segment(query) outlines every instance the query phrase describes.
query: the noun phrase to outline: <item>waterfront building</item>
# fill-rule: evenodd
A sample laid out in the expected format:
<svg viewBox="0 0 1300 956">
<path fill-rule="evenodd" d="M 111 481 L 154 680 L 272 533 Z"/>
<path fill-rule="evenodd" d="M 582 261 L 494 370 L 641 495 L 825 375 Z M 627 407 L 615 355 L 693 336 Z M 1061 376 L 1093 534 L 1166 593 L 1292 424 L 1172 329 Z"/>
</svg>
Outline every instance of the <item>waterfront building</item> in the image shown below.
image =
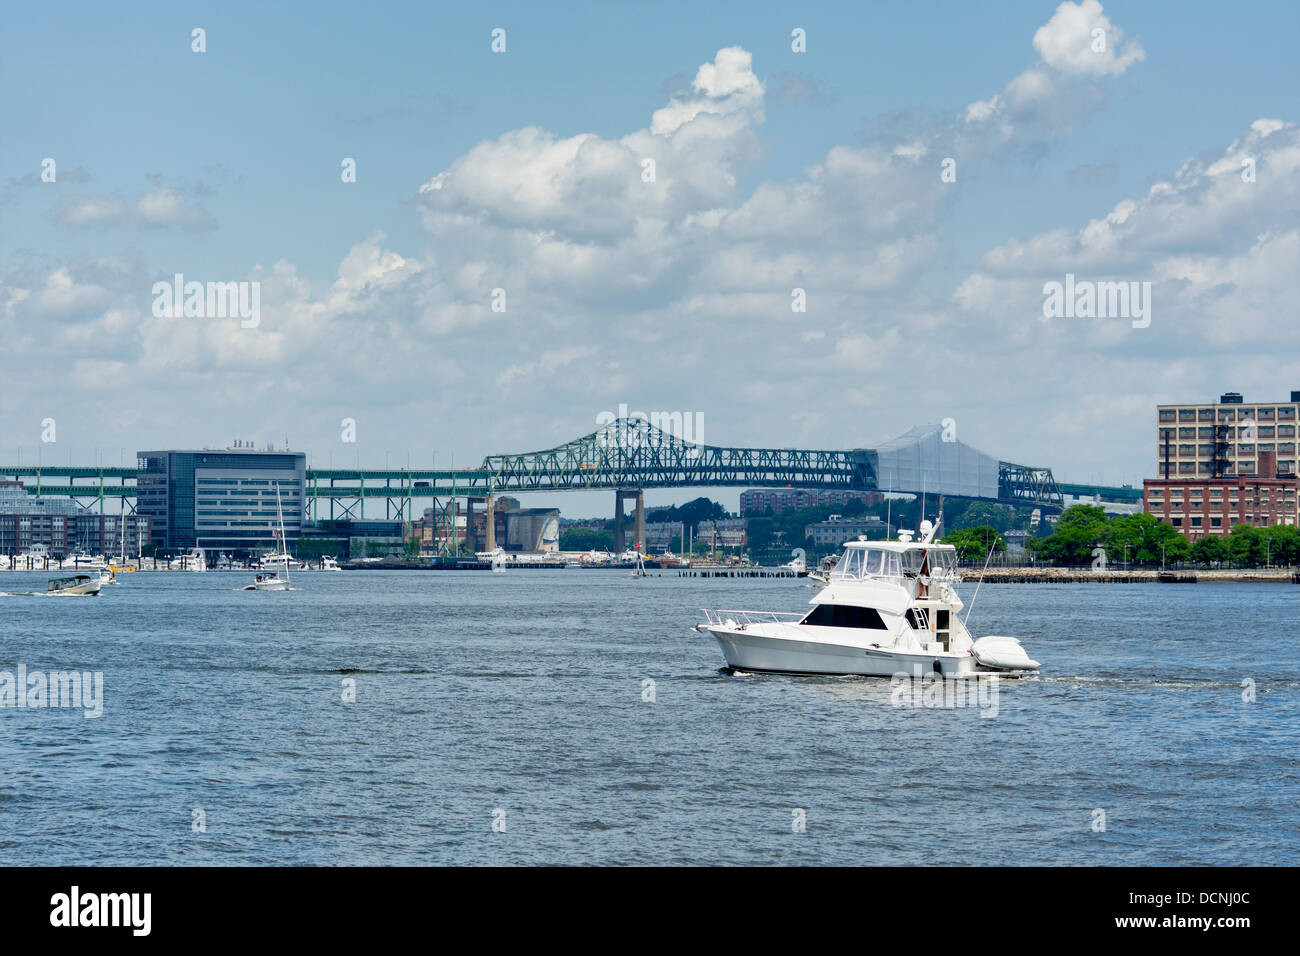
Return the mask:
<svg viewBox="0 0 1300 956">
<path fill-rule="evenodd" d="M 406 522 L 398 520 L 366 519 L 328 519 L 304 524 L 298 539 L 300 555 L 310 560 L 321 555 L 328 555 L 344 560 L 404 554 L 406 539 Z"/>
<path fill-rule="evenodd" d="M 491 543 L 513 553 L 530 552 L 559 551 L 560 511 L 552 508 L 522 508 L 518 499 L 505 496 L 494 499 L 492 512 L 493 530 Z M 465 526 L 470 546 L 474 551 L 490 551 L 487 530 L 488 515 L 485 498 L 477 497 L 466 497 Z"/>
<path fill-rule="evenodd" d="M 304 521 L 305 454 L 288 451 L 241 450 L 151 451 L 138 453 L 137 512 L 151 520 L 152 543 L 157 547 L 173 551 L 197 548 L 222 551 L 244 551 L 276 547 L 278 530 L 277 489 L 282 503 L 287 547 L 292 551 Z"/>
<path fill-rule="evenodd" d="M 874 491 L 858 491 L 811 489 L 780 488 L 776 489 L 749 489 L 740 494 L 739 514 L 743 516 L 765 515 L 769 510 L 775 515 L 811 507 L 841 507 L 852 501 L 862 501 L 869 507 L 884 500 L 884 495 Z"/>
<path fill-rule="evenodd" d="M 671 521 L 667 522 L 647 522 L 645 526 L 645 535 L 647 554 L 661 553 L 669 549 L 673 539 L 681 536 L 683 532 L 683 523 L 679 521 Z"/>
<path fill-rule="evenodd" d="M 73 501 L 30 496 L 21 481 L 0 481 L 0 554 L 10 555 L 23 553 L 35 545 L 42 545 L 52 554 L 58 556 L 81 550 L 94 555 L 138 554 L 142 543 L 149 542 L 149 521 L 146 516 L 102 514 L 80 510 Z"/>
<path fill-rule="evenodd" d="M 1227 392 L 1214 403 L 1157 405 L 1156 475 L 1160 478 L 1223 478 L 1238 475 L 1257 475 L 1267 479 L 1296 474 L 1300 457 L 1297 453 L 1297 428 L 1300 423 L 1300 390 L 1290 391 L 1290 401 L 1247 403 L 1239 393 Z M 1259 462 L 1259 455 L 1272 451 L 1276 469 L 1267 475 Z"/>
<path fill-rule="evenodd" d="M 1007 553 L 1012 554 L 1018 554 L 1026 551 L 1026 542 L 1030 536 L 1030 532 L 1025 530 L 1020 530 L 1013 529 L 1002 532 L 1002 535 L 1007 547 Z"/>
<path fill-rule="evenodd" d="M 1295 525 L 1300 522 L 1298 503 L 1300 489 L 1295 475 L 1279 476 L 1272 451 L 1259 452 L 1257 459 L 1261 475 L 1238 473 L 1228 477 L 1183 477 L 1148 479 L 1144 483 L 1144 510 L 1176 528 L 1191 540 L 1206 535 L 1228 534 L 1236 523 L 1263 528 L 1282 524 Z"/>
<path fill-rule="evenodd" d="M 431 555 L 435 554 L 445 547 L 450 548 L 453 542 L 462 543 L 466 541 L 466 516 L 461 506 L 456 508 L 453 527 L 451 507 L 442 508 L 426 508 L 421 519 L 412 522 L 411 535 L 419 541 L 421 554 Z"/>
<path fill-rule="evenodd" d="M 827 546 L 837 548 L 846 542 L 857 539 L 859 535 L 864 535 L 869 539 L 883 538 L 887 536 L 887 527 L 884 521 L 877 516 L 844 517 L 839 515 L 831 515 L 827 520 L 807 525 L 804 530 L 805 538 L 810 538 L 817 547 Z"/>
</svg>

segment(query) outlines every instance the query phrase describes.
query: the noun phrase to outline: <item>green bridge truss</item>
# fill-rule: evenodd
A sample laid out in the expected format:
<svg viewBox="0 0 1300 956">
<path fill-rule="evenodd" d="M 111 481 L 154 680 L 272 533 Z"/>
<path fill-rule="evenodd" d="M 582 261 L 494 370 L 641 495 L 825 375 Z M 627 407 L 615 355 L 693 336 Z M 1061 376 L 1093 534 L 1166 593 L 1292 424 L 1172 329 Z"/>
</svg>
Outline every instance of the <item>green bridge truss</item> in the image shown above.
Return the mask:
<svg viewBox="0 0 1300 956">
<path fill-rule="evenodd" d="M 382 469 L 308 469 L 306 493 L 314 518 L 364 518 L 366 499 L 385 499 L 385 519 L 412 520 L 416 499 L 470 497 L 526 492 L 622 489 L 733 487 L 784 487 L 810 489 L 879 490 L 874 450 L 823 450 L 720 447 L 684 441 L 640 419 L 618 419 L 594 432 L 554 448 L 521 454 L 488 456 L 479 467 L 460 470 Z M 30 494 L 67 496 L 86 509 L 104 511 L 104 501 L 118 499 L 126 513 L 134 512 L 136 470 L 124 468 L 65 466 L 0 467 L 0 476 L 22 480 Z M 1063 498 L 1050 469 L 999 462 L 998 502 L 1060 510 Z M 894 488 L 894 492 L 921 493 L 924 489 Z"/>
</svg>

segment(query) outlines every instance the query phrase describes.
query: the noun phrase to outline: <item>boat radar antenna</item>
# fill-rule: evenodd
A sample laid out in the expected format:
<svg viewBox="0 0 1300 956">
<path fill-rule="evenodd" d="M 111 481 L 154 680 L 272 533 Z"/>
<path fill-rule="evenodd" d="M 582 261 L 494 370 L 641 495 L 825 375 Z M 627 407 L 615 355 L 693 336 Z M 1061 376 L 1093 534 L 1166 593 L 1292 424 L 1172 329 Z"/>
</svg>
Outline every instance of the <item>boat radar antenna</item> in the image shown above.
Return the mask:
<svg viewBox="0 0 1300 956">
<path fill-rule="evenodd" d="M 922 520 L 919 527 L 919 532 L 921 536 L 921 544 L 930 544 L 935 534 L 936 527 L 928 520 Z"/>
</svg>

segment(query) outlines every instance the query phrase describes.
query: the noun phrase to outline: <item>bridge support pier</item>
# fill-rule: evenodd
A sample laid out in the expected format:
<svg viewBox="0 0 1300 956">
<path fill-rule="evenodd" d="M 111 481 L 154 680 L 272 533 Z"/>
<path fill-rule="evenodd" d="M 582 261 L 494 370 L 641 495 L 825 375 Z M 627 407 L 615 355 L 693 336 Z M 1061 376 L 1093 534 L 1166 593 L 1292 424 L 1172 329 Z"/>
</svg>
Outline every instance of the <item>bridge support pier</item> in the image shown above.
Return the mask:
<svg viewBox="0 0 1300 956">
<path fill-rule="evenodd" d="M 627 549 L 626 528 L 626 515 L 624 511 L 624 501 L 630 497 L 635 502 L 633 535 L 635 547 L 644 554 L 645 548 L 645 525 L 644 492 L 640 489 L 616 489 L 613 536 L 615 554 L 620 554 Z"/>
<path fill-rule="evenodd" d="M 638 489 L 635 494 L 635 506 L 634 533 L 636 549 L 644 556 L 645 552 L 645 540 L 646 536 L 644 498 L 644 490 Z"/>
<path fill-rule="evenodd" d="M 625 516 L 623 507 L 624 493 L 621 489 L 615 489 L 615 495 L 614 528 L 613 526 L 614 551 L 616 555 L 621 554 L 626 547 L 626 537 L 624 524 Z"/>
<path fill-rule="evenodd" d="M 486 528 L 485 533 L 486 539 L 485 550 L 489 552 L 494 551 L 496 546 L 494 498 L 490 495 L 486 497 Z"/>
</svg>

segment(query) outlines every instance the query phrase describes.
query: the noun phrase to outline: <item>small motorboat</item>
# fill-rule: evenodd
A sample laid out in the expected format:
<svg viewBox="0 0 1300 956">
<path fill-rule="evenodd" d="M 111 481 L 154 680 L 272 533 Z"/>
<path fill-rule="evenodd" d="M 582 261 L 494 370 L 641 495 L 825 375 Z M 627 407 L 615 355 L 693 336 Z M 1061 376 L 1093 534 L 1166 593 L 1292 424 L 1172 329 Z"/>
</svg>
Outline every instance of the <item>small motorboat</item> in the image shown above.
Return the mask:
<svg viewBox="0 0 1300 956">
<path fill-rule="evenodd" d="M 290 589 L 290 582 L 287 576 L 282 576 L 278 573 L 255 574 L 254 582 L 241 589 L 247 591 L 286 591 Z"/>
<path fill-rule="evenodd" d="M 46 595 L 53 596 L 97 596 L 101 588 L 101 580 L 99 576 L 82 574 L 63 578 L 51 579 L 48 583 Z"/>
<path fill-rule="evenodd" d="M 955 547 L 933 542 L 935 527 L 928 521 L 921 522 L 921 540 L 913 541 L 913 531 L 900 531 L 898 541 L 848 541 L 824 588 L 811 599 L 809 612 L 705 611 L 706 621 L 695 626 L 697 632 L 711 633 L 719 643 L 728 666 L 736 670 L 807 674 L 883 676 L 933 673 L 947 679 L 989 675 L 1020 676 L 1037 671 L 1040 665 L 1028 656 L 1016 638 L 997 635 L 974 639 L 958 612 L 965 606 L 955 590 L 960 580 Z"/>
</svg>

